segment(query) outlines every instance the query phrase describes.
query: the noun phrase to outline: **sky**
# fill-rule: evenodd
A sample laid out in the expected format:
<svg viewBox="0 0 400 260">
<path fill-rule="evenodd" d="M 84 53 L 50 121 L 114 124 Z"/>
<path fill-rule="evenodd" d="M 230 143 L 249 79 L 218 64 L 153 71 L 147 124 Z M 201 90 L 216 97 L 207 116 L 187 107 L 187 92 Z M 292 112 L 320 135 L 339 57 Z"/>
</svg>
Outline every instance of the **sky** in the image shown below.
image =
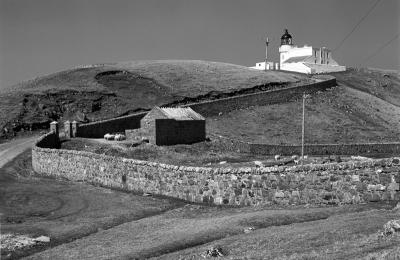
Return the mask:
<svg viewBox="0 0 400 260">
<path fill-rule="evenodd" d="M 74 67 L 78 65 L 137 60 L 180 59 L 192 59 L 224 62 L 248 66 L 254 66 L 256 62 L 264 60 L 266 36 L 270 39 L 269 50 L 270 60 L 278 61 L 278 49 L 283 31 L 286 27 L 293 38 L 294 44 L 300 46 L 306 44 L 318 47 L 325 47 L 334 50 L 359 21 L 378 0 L 168 0 L 0 0 L 0 86 L 7 86 L 26 80 Z M 333 58 L 341 65 L 370 67 L 399 70 L 400 43 L 398 37 L 369 60 L 364 61 L 400 32 L 400 0 L 381 0 L 338 50 L 333 51 Z"/>
</svg>

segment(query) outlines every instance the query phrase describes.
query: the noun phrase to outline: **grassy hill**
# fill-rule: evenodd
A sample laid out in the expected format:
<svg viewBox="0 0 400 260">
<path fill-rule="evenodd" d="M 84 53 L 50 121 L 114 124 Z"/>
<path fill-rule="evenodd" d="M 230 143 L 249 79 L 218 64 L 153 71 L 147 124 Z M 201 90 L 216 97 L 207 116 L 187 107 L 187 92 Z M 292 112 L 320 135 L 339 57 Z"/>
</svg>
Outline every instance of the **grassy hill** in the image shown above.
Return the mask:
<svg viewBox="0 0 400 260">
<path fill-rule="evenodd" d="M 146 258 L 163 259 L 202 259 L 209 248 L 220 248 L 226 259 L 394 259 L 399 255 L 400 234 L 385 238 L 379 235 L 387 221 L 399 218 L 399 210 L 391 210 L 398 201 L 316 208 L 310 207 L 270 207 L 232 208 L 190 204 L 183 206 L 183 202 L 155 196 L 144 196 L 96 187 L 80 182 L 72 183 L 61 180 L 40 177 L 33 174 L 31 152 L 27 151 L 0 169 L 0 211 L 6 212 L 1 220 L 4 233 L 25 234 L 34 237 L 43 235 L 51 237 L 51 243 L 16 253 L 11 258 L 32 254 L 29 259 L 113 258 L 118 259 Z M 37 124 L 53 118 L 74 118 L 85 110 L 91 119 L 109 117 L 162 102 L 188 97 L 233 91 L 263 83 L 306 81 L 308 77 L 284 73 L 255 71 L 234 65 L 196 61 L 151 61 L 107 65 L 69 70 L 16 85 L 0 93 L 0 128 L 15 123 L 20 127 L 32 122 Z M 311 96 L 307 101 L 306 142 L 346 142 L 396 140 L 400 130 L 400 86 L 398 73 L 366 69 L 335 73 L 340 86 Z M 247 108 L 207 119 L 209 130 L 242 140 L 273 143 L 295 143 L 300 141 L 301 100 L 295 100 L 290 103 Z M 7 251 L 3 250 L 1 257 L 9 258 Z M 375 172 L 381 166 L 367 170 Z M 181 83 L 173 83 L 174 79 Z"/>
<path fill-rule="evenodd" d="M 0 91 L 0 137 L 4 134 L 4 127 L 11 132 L 23 129 L 47 127 L 49 122 L 53 120 L 79 119 L 98 120 L 150 109 L 155 105 L 166 105 L 187 100 L 206 99 L 213 99 L 229 93 L 238 92 L 263 84 L 269 86 L 285 86 L 310 82 L 309 76 L 299 74 L 274 71 L 259 71 L 236 65 L 216 62 L 184 60 L 165 60 L 163 61 L 136 61 L 95 65 L 67 70 L 42 77 L 15 85 Z M 339 83 L 338 87 L 312 96 L 307 100 L 306 111 L 306 143 L 337 143 L 362 142 L 399 141 L 400 131 L 400 76 L 398 72 L 375 69 L 350 69 L 345 72 L 333 73 Z M 208 131 L 229 137 L 250 142 L 284 144 L 301 143 L 301 99 L 289 103 L 266 106 L 253 107 L 206 119 Z"/>
<path fill-rule="evenodd" d="M 336 143 L 400 141 L 400 78 L 399 73 L 366 69 L 357 70 L 351 69 L 345 72 L 332 74 L 337 78 L 339 86 L 324 92 L 320 92 L 308 98 L 306 103 L 305 138 L 306 143 Z M 216 117 L 208 118 L 207 124 L 209 131 L 225 136 L 249 142 L 283 144 L 301 144 L 302 100 L 296 100 L 289 103 L 266 106 L 259 106 L 232 112 Z"/>
<path fill-rule="evenodd" d="M 83 119 L 83 113 L 92 121 L 149 109 L 156 105 L 165 105 L 170 103 L 203 96 L 212 97 L 264 84 L 271 85 L 285 85 L 297 82 L 307 82 L 310 78 L 297 74 L 271 71 L 263 72 L 236 65 L 216 62 L 184 60 L 166 60 L 162 61 L 139 61 L 96 65 L 71 69 L 41 77 L 0 90 L 0 111 L 0 136 L 4 134 L 5 127 L 10 131 L 17 131 L 24 129 L 46 127 L 51 120 Z"/>
</svg>

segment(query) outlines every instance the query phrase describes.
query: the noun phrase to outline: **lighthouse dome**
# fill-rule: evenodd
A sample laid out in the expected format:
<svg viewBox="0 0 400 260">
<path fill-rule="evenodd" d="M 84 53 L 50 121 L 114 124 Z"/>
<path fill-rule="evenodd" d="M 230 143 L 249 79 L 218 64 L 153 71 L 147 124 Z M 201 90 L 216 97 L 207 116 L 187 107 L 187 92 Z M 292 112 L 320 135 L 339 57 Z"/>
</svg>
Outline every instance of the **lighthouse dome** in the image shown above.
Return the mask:
<svg viewBox="0 0 400 260">
<path fill-rule="evenodd" d="M 284 33 L 281 38 L 281 45 L 291 45 L 293 44 L 292 40 L 292 36 L 289 34 L 287 29 L 285 29 Z"/>
</svg>

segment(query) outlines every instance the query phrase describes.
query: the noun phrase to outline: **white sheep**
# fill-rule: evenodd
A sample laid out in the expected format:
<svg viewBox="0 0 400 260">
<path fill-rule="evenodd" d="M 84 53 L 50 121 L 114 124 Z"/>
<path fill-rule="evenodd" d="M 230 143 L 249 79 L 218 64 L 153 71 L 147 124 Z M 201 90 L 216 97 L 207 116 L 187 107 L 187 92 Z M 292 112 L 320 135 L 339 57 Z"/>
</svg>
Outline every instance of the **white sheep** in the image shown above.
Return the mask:
<svg viewBox="0 0 400 260">
<path fill-rule="evenodd" d="M 114 140 L 115 137 L 116 136 L 108 133 L 104 135 L 104 139 L 109 140 Z"/>
<path fill-rule="evenodd" d="M 126 139 L 125 135 L 121 134 L 117 134 L 117 136 L 116 134 L 114 140 L 117 141 L 121 141 Z"/>
<path fill-rule="evenodd" d="M 263 163 L 260 161 L 253 161 L 257 168 L 258 167 L 264 167 Z"/>
<path fill-rule="evenodd" d="M 281 156 L 279 155 L 275 155 L 275 159 L 276 161 L 280 160 Z"/>
</svg>

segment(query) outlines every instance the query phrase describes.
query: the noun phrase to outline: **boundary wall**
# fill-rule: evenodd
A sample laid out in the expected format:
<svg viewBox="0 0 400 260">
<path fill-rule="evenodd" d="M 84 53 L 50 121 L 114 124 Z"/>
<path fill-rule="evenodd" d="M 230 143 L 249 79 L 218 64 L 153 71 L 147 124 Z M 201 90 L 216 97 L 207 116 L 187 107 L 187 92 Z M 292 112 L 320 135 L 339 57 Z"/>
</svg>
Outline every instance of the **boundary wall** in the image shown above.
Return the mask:
<svg viewBox="0 0 400 260">
<path fill-rule="evenodd" d="M 388 154 L 395 154 L 400 156 L 400 142 L 394 142 L 390 143 L 365 143 L 343 144 L 304 144 L 304 153 L 308 155 L 365 155 Z M 214 134 L 209 134 L 210 137 L 221 147 L 227 150 L 231 151 L 261 155 L 301 155 L 301 145 L 284 145 L 262 144 L 244 142 L 221 136 Z"/>
<path fill-rule="evenodd" d="M 74 181 L 81 181 L 112 188 L 163 195 L 194 202 L 222 205 L 238 205 L 242 206 L 255 205 L 299 205 L 303 204 L 324 205 L 330 205 L 360 203 L 371 201 L 392 200 L 400 200 L 399 184 L 400 180 L 400 158 L 395 158 L 313 165 L 298 166 L 223 168 L 176 166 L 160 163 L 109 156 L 80 151 L 57 149 L 51 149 L 51 146 L 57 147 L 57 138 L 55 132 L 50 132 L 38 140 L 32 150 L 32 164 L 35 171 L 40 175 L 65 178 Z"/>
<path fill-rule="evenodd" d="M 347 144 L 306 144 L 304 147 L 304 153 L 310 155 L 354 155 L 395 154 L 400 155 L 400 143 L 379 143 Z M 274 155 L 278 154 L 283 155 L 297 155 L 301 154 L 301 145 L 280 145 L 258 144 L 249 144 L 250 148 L 250 153 L 254 154 L 267 155 Z"/>
<path fill-rule="evenodd" d="M 225 113 L 230 111 L 257 105 L 267 105 L 287 102 L 300 97 L 304 92 L 309 94 L 312 93 L 336 86 L 336 77 L 324 75 L 316 78 L 316 82 L 314 83 L 298 86 L 289 87 L 280 89 L 241 95 L 213 100 L 201 102 L 182 105 L 182 107 L 191 107 L 192 109 L 206 117 L 214 116 L 221 112 Z M 142 112 L 116 118 L 83 124 L 79 126 L 77 133 L 78 137 L 95 138 L 102 138 L 106 133 L 123 132 L 127 129 L 133 129 L 140 128 L 140 119 L 144 117 L 148 112 Z"/>
</svg>

